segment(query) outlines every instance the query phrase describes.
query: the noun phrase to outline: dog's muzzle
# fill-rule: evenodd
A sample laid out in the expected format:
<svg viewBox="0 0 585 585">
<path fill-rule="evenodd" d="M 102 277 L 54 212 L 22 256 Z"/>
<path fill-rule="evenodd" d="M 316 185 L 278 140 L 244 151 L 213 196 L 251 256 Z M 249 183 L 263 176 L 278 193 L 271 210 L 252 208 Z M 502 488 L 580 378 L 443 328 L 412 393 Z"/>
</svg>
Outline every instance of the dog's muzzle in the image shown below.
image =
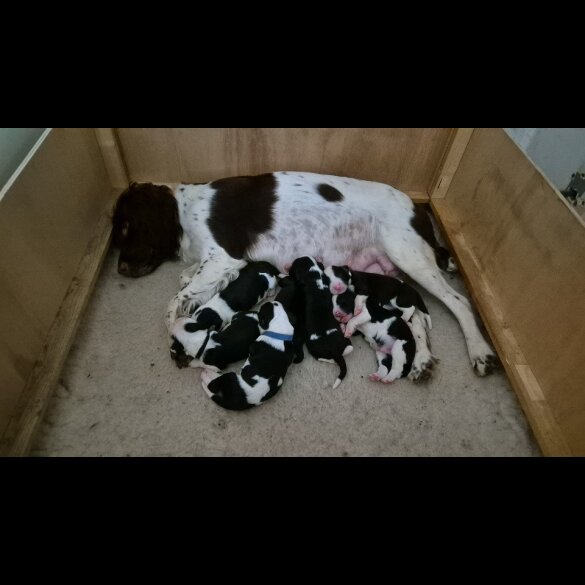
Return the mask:
<svg viewBox="0 0 585 585">
<path fill-rule="evenodd" d="M 185 353 L 184 349 L 181 343 L 175 340 L 172 345 L 170 351 L 171 359 L 173 359 L 178 367 L 181 368 L 189 367 L 190 363 L 193 358 Z"/>
</svg>

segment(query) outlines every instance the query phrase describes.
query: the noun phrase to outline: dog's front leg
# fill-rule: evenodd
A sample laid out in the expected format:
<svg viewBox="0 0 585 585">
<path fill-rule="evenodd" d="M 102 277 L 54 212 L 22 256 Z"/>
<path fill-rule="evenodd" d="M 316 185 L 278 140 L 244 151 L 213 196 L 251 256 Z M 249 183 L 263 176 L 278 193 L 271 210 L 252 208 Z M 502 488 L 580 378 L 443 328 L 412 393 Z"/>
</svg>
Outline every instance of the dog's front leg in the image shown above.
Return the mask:
<svg viewBox="0 0 585 585">
<path fill-rule="evenodd" d="M 191 316 L 197 308 L 208 301 L 217 293 L 224 289 L 228 283 L 236 279 L 240 271 L 247 263 L 243 260 L 234 259 L 222 250 L 219 252 L 215 251 L 203 255 L 200 264 L 189 283 L 185 285 L 175 297 L 170 301 L 165 318 L 165 322 L 169 331 L 176 319 L 180 316 Z"/>
<path fill-rule="evenodd" d="M 200 265 L 200 263 L 198 262 L 188 268 L 182 271 L 179 278 L 180 288 L 181 290 L 187 286 L 194 276 Z"/>
</svg>

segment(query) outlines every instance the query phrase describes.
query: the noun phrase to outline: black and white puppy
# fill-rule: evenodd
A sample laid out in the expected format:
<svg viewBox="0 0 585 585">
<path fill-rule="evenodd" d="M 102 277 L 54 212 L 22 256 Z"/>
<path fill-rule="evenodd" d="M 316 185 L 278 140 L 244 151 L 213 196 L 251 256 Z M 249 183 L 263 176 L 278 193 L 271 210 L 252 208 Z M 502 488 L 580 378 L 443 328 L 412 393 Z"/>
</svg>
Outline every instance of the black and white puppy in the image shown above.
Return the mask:
<svg viewBox="0 0 585 585">
<path fill-rule="evenodd" d="M 204 330 L 191 330 L 196 322 L 191 318 L 180 318 L 175 322 L 171 331 L 172 337 L 171 356 L 179 368 L 188 367 L 196 368 L 205 367 L 218 371 L 225 369 L 228 365 L 244 359 L 248 356 L 250 346 L 256 339 L 260 333 L 260 329 L 257 312 L 242 312 L 235 313 L 228 325 L 220 331 Z"/>
<path fill-rule="evenodd" d="M 337 388 L 346 375 L 347 369 L 345 358 L 353 349 L 350 340 L 346 339 L 332 313 L 332 296 L 329 289 L 329 280 L 325 274 L 323 265 L 312 257 L 306 256 L 295 260 L 290 268 L 290 277 L 304 290 L 305 318 L 304 336 L 308 351 L 318 360 L 330 363 L 336 363 L 341 370 L 332 387 Z"/>
<path fill-rule="evenodd" d="M 220 330 L 224 323 L 229 321 L 237 311 L 248 311 L 258 303 L 274 292 L 279 272 L 273 265 L 267 262 L 251 262 L 239 271 L 239 276 L 222 291 L 196 310 L 192 316 L 193 322 L 189 326 L 188 332 L 210 329 Z"/>
<path fill-rule="evenodd" d="M 201 383 L 207 394 L 219 405 L 228 410 L 244 410 L 261 404 L 276 394 L 282 386 L 286 373 L 294 358 L 293 339 L 293 327 L 281 302 L 266 302 L 257 313 L 262 333 L 250 347 L 248 358 L 239 374 L 232 372 L 220 375 L 208 369 L 203 370 L 201 374 Z"/>
<path fill-rule="evenodd" d="M 415 355 L 416 346 L 414 336 L 409 325 L 403 318 L 401 311 L 397 309 L 388 309 L 381 306 L 376 299 L 372 299 L 364 295 L 357 295 L 348 289 L 342 294 L 333 296 L 333 304 L 349 314 L 350 318 L 344 326 L 346 337 L 351 337 L 357 329 L 362 333 L 370 345 L 375 350 L 379 368 L 378 371 L 369 376 L 369 380 L 387 383 L 391 383 L 397 379 L 409 375 Z M 360 309 L 359 315 L 350 316 L 354 306 Z"/>
<path fill-rule="evenodd" d="M 303 361 L 304 357 L 304 351 L 303 351 L 305 331 L 305 314 L 304 291 L 290 276 L 278 279 L 278 283 L 281 288 L 274 300 L 281 303 L 285 309 L 294 328 L 293 345 L 295 353 L 295 357 L 292 363 L 299 363 Z"/>
<path fill-rule="evenodd" d="M 347 266 L 329 266 L 324 270 L 330 281 L 330 290 L 333 295 L 340 295 L 349 289 L 357 295 L 365 295 L 370 299 L 389 309 L 393 307 L 400 310 L 405 321 L 409 321 L 417 308 L 422 312 L 428 328 L 432 329 L 432 322 L 427 308 L 419 292 L 407 283 L 393 277 L 365 272 L 353 271 Z"/>
</svg>

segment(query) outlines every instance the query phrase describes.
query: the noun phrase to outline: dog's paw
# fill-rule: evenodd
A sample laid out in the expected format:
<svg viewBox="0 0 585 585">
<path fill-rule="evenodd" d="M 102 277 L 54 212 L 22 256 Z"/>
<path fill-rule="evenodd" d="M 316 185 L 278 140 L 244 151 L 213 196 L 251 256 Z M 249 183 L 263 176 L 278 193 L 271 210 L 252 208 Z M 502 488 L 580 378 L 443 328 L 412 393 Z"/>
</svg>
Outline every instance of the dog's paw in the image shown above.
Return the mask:
<svg viewBox="0 0 585 585">
<path fill-rule="evenodd" d="M 429 353 L 425 356 L 415 357 L 411 370 L 408 376 L 408 379 L 416 383 L 426 382 L 432 378 L 434 367 L 439 361 L 436 357 Z"/>
<path fill-rule="evenodd" d="M 478 376 L 483 377 L 491 374 L 493 371 L 501 366 L 501 363 L 497 355 L 493 354 L 489 354 L 485 355 L 476 357 L 471 360 L 473 368 L 475 372 Z"/>
<path fill-rule="evenodd" d="M 383 383 L 384 384 L 392 384 L 396 379 L 396 377 L 392 376 L 386 376 L 379 381 Z"/>
<path fill-rule="evenodd" d="M 195 313 L 200 306 L 200 304 L 193 299 L 187 299 L 181 303 L 180 312 L 181 316 L 185 316 L 190 317 Z"/>
<path fill-rule="evenodd" d="M 209 397 L 213 396 L 213 394 L 208 388 L 209 383 L 211 383 L 215 378 L 219 377 L 219 374 L 211 370 L 207 369 L 202 369 L 201 374 L 200 381 L 201 379 L 201 384 L 204 390 Z"/>
</svg>

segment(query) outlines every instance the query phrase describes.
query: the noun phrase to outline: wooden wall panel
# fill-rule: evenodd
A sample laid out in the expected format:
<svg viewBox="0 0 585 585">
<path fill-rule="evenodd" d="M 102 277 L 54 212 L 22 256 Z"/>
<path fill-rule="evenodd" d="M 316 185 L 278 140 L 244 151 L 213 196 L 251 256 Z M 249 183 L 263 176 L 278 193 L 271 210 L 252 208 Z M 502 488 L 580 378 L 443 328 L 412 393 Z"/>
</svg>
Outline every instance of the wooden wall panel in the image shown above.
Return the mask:
<svg viewBox="0 0 585 585">
<path fill-rule="evenodd" d="M 585 225 L 556 190 L 502 129 L 475 129 L 445 198 L 432 201 L 453 245 L 460 253 L 471 287 L 492 323 L 490 329 L 496 343 L 504 352 L 503 357 L 525 410 L 544 451 L 549 454 L 562 454 L 561 441 L 565 442 L 572 454 L 585 456 L 585 371 L 582 366 L 585 344 Z M 557 440 L 549 442 L 551 421 L 556 425 Z M 514 344 L 520 352 L 507 351 Z M 552 417 L 542 417 L 545 409 Z M 465 246 L 458 245 L 458 238 Z"/>
<path fill-rule="evenodd" d="M 0 202 L 0 433 L 2 434 L 37 359 L 43 348 L 47 334 L 98 223 L 112 203 L 111 197 L 112 189 L 93 128 L 77 129 L 53 129 L 20 175 Z"/>
<path fill-rule="evenodd" d="M 175 183 L 184 182 L 203 182 L 232 175 L 255 174 L 280 170 L 299 170 L 349 176 L 388 183 L 404 191 L 426 195 L 430 189 L 433 177 L 445 151 L 452 130 L 448 128 L 184 128 L 170 129 L 118 128 L 117 132 L 131 180 Z"/>
</svg>

